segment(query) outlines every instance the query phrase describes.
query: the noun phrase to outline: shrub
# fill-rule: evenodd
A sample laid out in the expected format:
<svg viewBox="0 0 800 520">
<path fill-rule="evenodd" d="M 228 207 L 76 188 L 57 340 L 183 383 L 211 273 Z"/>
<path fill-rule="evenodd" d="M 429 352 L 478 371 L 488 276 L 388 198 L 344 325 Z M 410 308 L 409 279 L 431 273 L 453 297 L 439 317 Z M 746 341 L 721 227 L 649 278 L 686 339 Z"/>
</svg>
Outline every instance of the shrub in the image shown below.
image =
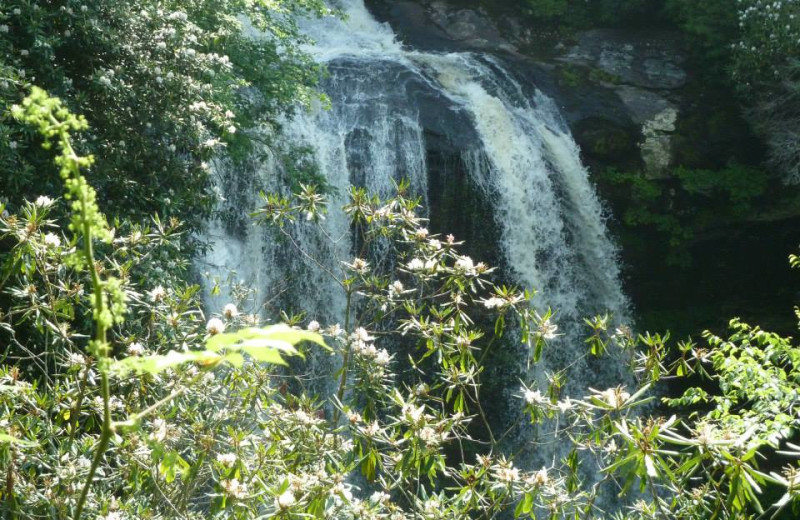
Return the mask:
<svg viewBox="0 0 800 520">
<path fill-rule="evenodd" d="M 276 127 L 277 117 L 316 96 L 311 90 L 320 71 L 298 47 L 305 41 L 296 28 L 296 17 L 329 13 L 320 0 L 245 1 L 236 0 L 166 3 L 149 0 L 110 2 L 95 0 L 52 2 L 9 0 L 0 8 L 0 103 L 3 107 L 20 101 L 33 83 L 60 97 L 73 110 L 84 114 L 93 128 L 76 139 L 75 146 L 81 153 L 95 156 L 91 179 L 114 216 L 143 221 L 156 212 L 166 219 L 174 215 L 195 231 L 217 201 L 210 180 L 209 158 L 224 147 L 229 157 L 242 157 L 252 145 L 247 130 L 256 127 Z M 45 193 L 53 198 L 59 191 L 59 182 L 46 154 L 39 153 L 37 134 L 0 113 L 0 191 L 10 204 Z M 252 37 L 256 30 L 264 32 L 260 37 Z"/>
<path fill-rule="evenodd" d="M 456 240 L 429 235 L 403 185 L 386 201 L 355 188 L 345 209 L 367 251 L 371 243 L 389 243 L 393 262 L 372 263 L 360 255 L 329 274 L 337 279 L 348 301 L 344 324 L 298 323 L 303 318 L 284 316 L 291 325 L 256 328 L 261 319 L 243 311 L 244 302 L 228 303 L 221 314 L 206 320 L 195 298 L 197 288 L 146 285 L 152 277 L 135 277 L 170 240 L 166 232 L 113 236 L 80 169 L 91 161 L 74 153 L 69 132 L 86 126 L 41 91 L 35 91 L 14 114 L 37 127 L 56 147 L 72 210 L 69 240 L 47 216 L 55 201 L 45 198 L 22 204 L 20 215 L 2 213 L 2 239 L 12 243 L 11 253 L 2 256 L 4 301 L 0 331 L 8 340 L 0 370 L 0 466 L 5 477 L 0 512 L 18 518 L 98 516 L 102 518 L 277 518 L 428 519 L 494 517 L 512 510 L 517 518 L 603 516 L 602 488 L 624 491 L 636 484 L 641 493 L 631 507 L 614 515 L 620 518 L 742 518 L 763 508 L 758 495 L 769 485 L 786 492 L 773 509 L 798 503 L 796 463 L 781 474 L 759 468 L 760 456 L 772 448 L 799 449 L 786 442 L 799 426 L 793 410 L 798 401 L 797 349 L 789 340 L 734 321 L 729 340 L 706 334 L 707 348 L 682 342 L 676 362 L 667 365 L 667 336 L 634 334 L 624 325 L 611 332 L 609 316 L 588 320 L 587 356 L 602 356 L 616 348 L 628 353 L 634 384 L 593 391 L 579 399 L 561 395 L 559 381 L 571 376 L 568 369 L 551 378 L 549 389 L 524 380 L 517 396 L 520 415 L 546 432 L 536 442 L 562 442 L 572 449 L 565 459 L 539 469 L 519 469 L 484 414 L 483 359 L 504 334 L 526 345 L 526 363 L 533 367 L 558 332 L 553 313 L 532 311 L 529 293 L 489 282 L 490 267 L 459 254 Z M 327 203 L 311 186 L 290 197 L 267 196 L 256 218 L 290 237 L 296 225 L 314 231 Z M 711 378 L 719 389 L 691 388 L 671 405 L 706 405 L 682 420 L 642 415 L 649 388 L 666 378 L 693 375 Z M 288 357 L 329 355 L 319 334 L 325 337 L 341 367 L 333 381 L 313 391 L 303 365 L 285 364 Z M 595 460 L 603 472 L 603 481 L 584 480 L 578 467 Z M 479 326 L 488 314 L 495 327 Z"/>
</svg>

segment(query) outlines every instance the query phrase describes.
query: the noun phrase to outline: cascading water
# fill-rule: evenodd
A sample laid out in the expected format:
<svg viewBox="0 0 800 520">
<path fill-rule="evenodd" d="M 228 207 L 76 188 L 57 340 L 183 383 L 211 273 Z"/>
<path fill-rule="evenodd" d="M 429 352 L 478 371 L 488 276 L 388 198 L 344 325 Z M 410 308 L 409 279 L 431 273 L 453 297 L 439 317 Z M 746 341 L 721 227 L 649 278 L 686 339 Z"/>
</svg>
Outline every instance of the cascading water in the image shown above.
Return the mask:
<svg viewBox="0 0 800 520">
<path fill-rule="evenodd" d="M 521 83 L 495 58 L 465 53 L 436 54 L 403 49 L 389 28 L 373 19 L 360 0 L 342 0 L 347 22 L 334 18 L 312 21 L 304 28 L 317 43 L 307 50 L 330 71 L 322 86 L 332 104 L 330 111 L 317 107 L 288 121 L 283 131 L 286 142 L 307 147 L 333 194 L 323 230 L 333 241 L 321 241 L 315 233 L 297 234 L 293 239 L 325 264 L 320 266 L 306 260 L 268 231 L 251 227 L 235 238 L 218 226 L 209 237 L 213 245 L 206 262 L 218 272 L 235 267 L 238 277 L 260 289 L 262 302 L 276 301 L 323 323 L 341 322 L 344 315 L 344 293 L 326 271 L 341 272 L 341 262 L 353 260 L 349 223 L 341 209 L 351 185 L 365 186 L 372 194 L 391 195 L 393 181 L 408 178 L 412 191 L 426 199 L 431 172 L 426 160 L 428 130 L 448 136 L 460 149 L 460 159 L 471 182 L 480 189 L 492 212 L 499 234 L 493 247 L 498 247 L 505 278 L 520 286 L 537 289 L 536 307 L 555 309 L 562 336 L 533 375 L 538 376 L 575 361 L 586 349 L 581 333 L 583 317 L 608 310 L 623 322 L 627 313 L 627 301 L 621 289 L 616 250 L 607 233 L 603 211 L 579 157 L 579 151 L 554 103 L 532 86 Z M 619 378 L 614 362 L 591 367 L 582 360 L 571 369 L 579 374 L 567 391 L 582 397 L 588 385 L 606 386 Z M 279 190 L 276 161 L 266 161 L 255 184 L 267 189 Z M 513 375 L 508 382 L 508 396 L 519 391 Z M 221 169 L 220 176 L 234 175 Z M 535 457 L 538 464 L 547 458 Z"/>
</svg>

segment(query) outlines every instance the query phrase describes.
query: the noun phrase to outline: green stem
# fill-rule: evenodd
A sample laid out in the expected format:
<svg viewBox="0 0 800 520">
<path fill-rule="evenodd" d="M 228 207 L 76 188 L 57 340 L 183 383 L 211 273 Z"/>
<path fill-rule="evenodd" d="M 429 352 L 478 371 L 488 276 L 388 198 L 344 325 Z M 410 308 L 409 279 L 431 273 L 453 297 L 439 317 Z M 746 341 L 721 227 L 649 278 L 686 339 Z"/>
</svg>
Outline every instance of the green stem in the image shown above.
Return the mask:
<svg viewBox="0 0 800 520">
<path fill-rule="evenodd" d="M 82 378 L 78 396 L 74 407 L 71 413 L 71 423 L 70 436 L 67 445 L 67 452 L 69 452 L 75 437 L 78 426 L 79 416 L 81 412 L 84 397 L 88 381 L 89 368 L 88 363 L 84 370 L 83 378 Z"/>
<path fill-rule="evenodd" d="M 337 397 L 339 403 L 342 403 L 344 396 L 347 383 L 348 371 L 351 346 L 348 340 L 350 325 L 350 313 L 352 297 L 352 293 L 348 287 L 346 295 L 345 325 L 344 329 L 346 342 L 346 348 L 344 352 L 343 357 L 340 382 Z M 340 409 L 337 407 L 334 413 L 333 421 L 334 427 L 338 424 L 340 416 Z"/>
<path fill-rule="evenodd" d="M 104 402 L 104 416 L 103 427 L 98 445 L 89 472 L 76 508 L 74 519 L 80 520 L 90 487 L 97 469 L 102 460 L 109 445 L 112 431 L 111 426 L 109 401 L 110 397 L 107 373 L 101 373 L 101 384 Z"/>
<path fill-rule="evenodd" d="M 112 426 L 110 406 L 110 391 L 107 362 L 107 335 L 106 324 L 102 319 L 105 309 L 105 302 L 103 296 L 103 288 L 99 273 L 94 261 L 93 240 L 91 223 L 85 218 L 88 213 L 87 202 L 85 193 L 81 192 L 80 204 L 83 215 L 82 227 L 85 261 L 90 273 L 94 294 L 94 307 L 96 327 L 95 342 L 96 353 L 98 360 L 98 367 L 101 377 L 101 390 L 103 401 L 103 423 L 98 445 L 80 497 L 76 507 L 74 518 L 80 520 L 83 509 L 96 471 L 104 456 L 109 444 L 112 433 Z M 74 161 L 71 167 L 76 178 L 80 177 L 77 165 Z M 74 155 L 69 143 L 65 143 L 69 155 Z"/>
</svg>

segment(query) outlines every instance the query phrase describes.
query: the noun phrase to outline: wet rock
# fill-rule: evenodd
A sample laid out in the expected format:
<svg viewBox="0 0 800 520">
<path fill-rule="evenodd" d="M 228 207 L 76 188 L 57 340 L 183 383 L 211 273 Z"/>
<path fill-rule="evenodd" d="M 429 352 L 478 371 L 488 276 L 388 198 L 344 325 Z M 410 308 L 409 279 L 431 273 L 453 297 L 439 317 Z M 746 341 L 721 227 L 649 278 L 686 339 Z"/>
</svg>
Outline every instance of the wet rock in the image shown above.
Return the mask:
<svg viewBox="0 0 800 520">
<path fill-rule="evenodd" d="M 620 83 L 647 89 L 662 89 L 671 90 L 683 87 L 688 79 L 685 69 L 686 53 L 676 32 L 668 31 L 651 31 L 643 32 L 626 30 L 596 29 L 578 33 L 572 46 L 558 59 L 565 62 L 599 69 L 617 78 Z"/>
<path fill-rule="evenodd" d="M 512 51 L 516 50 L 501 34 L 491 19 L 485 13 L 478 10 L 466 9 L 454 9 L 452 5 L 442 1 L 437 1 L 430 4 L 431 20 L 452 39 L 478 49 L 491 49 Z"/>
<path fill-rule="evenodd" d="M 406 44 L 421 50 L 451 51 L 466 50 L 505 52 L 516 52 L 516 48 L 500 30 L 493 19 L 484 10 L 466 8 L 445 1 L 371 0 L 366 3 L 379 19 L 389 22 L 397 35 Z M 517 26 L 518 31 L 524 31 Z"/>
</svg>

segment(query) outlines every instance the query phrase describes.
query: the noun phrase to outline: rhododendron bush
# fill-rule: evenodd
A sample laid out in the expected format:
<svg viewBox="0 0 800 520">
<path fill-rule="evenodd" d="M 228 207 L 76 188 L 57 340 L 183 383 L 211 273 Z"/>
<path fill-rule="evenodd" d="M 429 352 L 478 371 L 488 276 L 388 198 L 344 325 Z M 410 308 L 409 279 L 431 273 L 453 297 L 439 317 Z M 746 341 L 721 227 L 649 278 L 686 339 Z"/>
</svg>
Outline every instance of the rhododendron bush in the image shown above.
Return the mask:
<svg viewBox="0 0 800 520">
<path fill-rule="evenodd" d="M 278 117 L 317 96 L 312 90 L 320 70 L 299 48 L 305 40 L 295 25 L 300 17 L 330 15 L 321 0 L 205 0 L 188 2 L 76 0 L 52 1 L 4 0 L 0 5 L 0 105 L 18 104 L 34 84 L 61 98 L 69 108 L 84 115 L 92 127 L 74 138 L 77 151 L 96 156 L 91 178 L 113 216 L 142 220 L 157 212 L 164 218 L 179 217 L 191 230 L 199 227 L 218 199 L 209 178 L 210 159 L 223 149 L 230 157 L 241 157 L 252 147 L 248 130 L 260 127 L 259 139 L 274 133 Z M 0 111 L 0 200 L 15 211 L 23 197 L 56 196 L 60 191 L 59 179 L 47 155 L 41 153 L 36 133 Z"/>
<path fill-rule="evenodd" d="M 1 208 L 0 350 L 0 512 L 11 518 L 225 518 L 446 519 L 518 517 L 737 518 L 792 509 L 798 498 L 797 463 L 783 457 L 800 455 L 800 449 L 790 442 L 797 429 L 798 351 L 790 340 L 735 321 L 730 339 L 707 335 L 702 344 L 679 343 L 669 360 L 666 335 L 634 334 L 628 326 L 610 330 L 607 315 L 587 320 L 586 355 L 629 364 L 631 377 L 610 388 L 587 390 L 584 395 L 563 395 L 563 381 L 572 377 L 568 366 L 544 383 L 534 376 L 538 362 L 558 336 L 558 310 L 535 312 L 532 292 L 497 284 L 492 267 L 461 254 L 456 237 L 431 235 L 404 183 L 387 199 L 354 188 L 345 209 L 362 246 L 358 255 L 334 273 L 348 304 L 342 323 L 320 323 L 301 316 L 264 316 L 253 313 L 246 298 L 226 303 L 220 315 L 205 315 L 197 286 L 186 285 L 173 250 L 179 244 L 180 224 L 153 219 L 149 225 L 109 225 L 84 174 L 94 161 L 72 147 L 75 134 L 87 131 L 87 120 L 72 115 L 59 101 L 38 89 L 11 111 L 19 122 L 38 130 L 61 172 L 64 195 L 20 202 L 12 213 Z M 518 418 L 539 428 L 526 450 L 557 442 L 567 449 L 543 467 L 522 467 L 507 433 L 487 419 L 483 375 L 488 352 L 519 341 L 526 355 L 518 361 L 531 369 L 513 399 Z M 327 202 L 311 185 L 292 196 L 268 195 L 254 219 L 289 237 L 296 226 L 317 230 Z M 690 377 L 711 379 L 714 385 L 693 386 L 666 405 L 682 407 L 661 417 L 649 406 L 664 378 Z M 338 368 L 319 382 L 307 377 L 313 359 L 328 359 Z M 374 243 L 388 244 L 391 261 L 373 262 L 367 253 Z M 69 216 L 67 223 L 54 218 L 57 208 Z M 287 323 L 264 326 L 270 317 Z"/>
</svg>

